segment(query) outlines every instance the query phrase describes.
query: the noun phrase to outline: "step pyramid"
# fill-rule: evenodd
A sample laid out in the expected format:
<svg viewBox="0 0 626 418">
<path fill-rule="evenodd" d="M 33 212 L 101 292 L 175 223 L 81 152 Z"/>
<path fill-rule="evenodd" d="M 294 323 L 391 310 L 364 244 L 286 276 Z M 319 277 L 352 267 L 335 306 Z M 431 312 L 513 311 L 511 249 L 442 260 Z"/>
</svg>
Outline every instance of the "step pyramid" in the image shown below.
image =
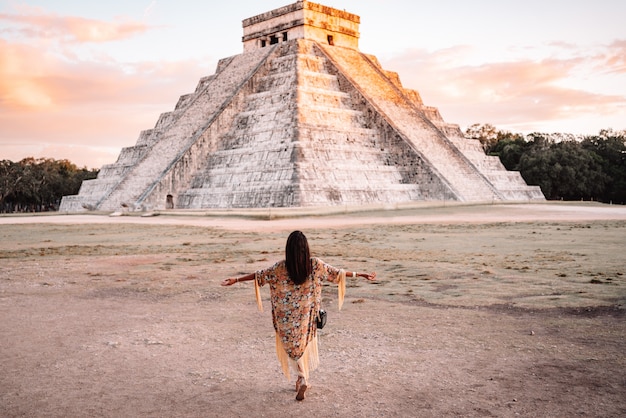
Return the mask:
<svg viewBox="0 0 626 418">
<path fill-rule="evenodd" d="M 78 195 L 63 197 L 60 211 L 187 209 L 324 206 L 447 200 L 464 202 L 544 200 L 539 187 L 526 185 L 518 172 L 507 171 L 496 157 L 485 155 L 479 142 L 465 138 L 457 125 L 446 123 L 436 108 L 424 105 L 417 91 L 403 88 L 398 74 L 384 70 L 376 58 L 358 51 L 359 16 L 306 1 L 299 2 L 244 20 L 244 53 L 220 60 L 214 74 L 200 80 L 195 91 L 180 98 L 173 111 L 162 114 L 153 129 L 142 131 L 135 146 L 122 149 L 116 163 L 103 166 L 96 179 L 84 181 Z"/>
</svg>

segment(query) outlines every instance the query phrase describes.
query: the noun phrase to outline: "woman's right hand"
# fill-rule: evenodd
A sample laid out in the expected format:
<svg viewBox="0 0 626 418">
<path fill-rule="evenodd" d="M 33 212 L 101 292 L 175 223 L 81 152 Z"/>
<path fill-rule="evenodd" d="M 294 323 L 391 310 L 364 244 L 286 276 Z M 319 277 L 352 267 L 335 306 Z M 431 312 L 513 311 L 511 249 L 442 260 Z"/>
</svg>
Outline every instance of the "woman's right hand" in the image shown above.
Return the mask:
<svg viewBox="0 0 626 418">
<path fill-rule="evenodd" d="M 235 278 L 227 278 L 221 282 L 221 286 L 230 286 L 237 282 L 237 279 Z"/>
</svg>

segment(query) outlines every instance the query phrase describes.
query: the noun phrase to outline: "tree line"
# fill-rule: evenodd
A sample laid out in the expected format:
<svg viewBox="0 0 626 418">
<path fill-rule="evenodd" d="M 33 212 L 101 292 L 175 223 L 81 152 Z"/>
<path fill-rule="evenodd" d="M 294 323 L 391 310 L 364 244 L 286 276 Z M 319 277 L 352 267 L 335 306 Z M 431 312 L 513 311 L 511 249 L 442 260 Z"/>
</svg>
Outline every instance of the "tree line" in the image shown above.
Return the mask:
<svg viewBox="0 0 626 418">
<path fill-rule="evenodd" d="M 525 135 L 498 130 L 490 124 L 476 124 L 467 128 L 465 135 L 469 138 L 478 139 L 482 144 L 486 154 L 498 156 L 507 170 L 518 170 L 528 185 L 539 185 L 547 200 L 592 200 L 607 203 L 626 204 L 626 131 L 601 130 L 598 135 L 582 136 L 557 133 L 553 134 L 533 133 Z"/>
<path fill-rule="evenodd" d="M 6 160 L 0 160 L 0 213 L 33 212 L 56 211 L 59 207 L 61 198 L 66 195 L 73 195 L 78 193 L 83 180 L 96 178 L 99 170 L 95 169 L 79 168 L 68 160 L 58 160 L 47 158 L 41 158 L 37 159 L 30 157 L 17 162 Z"/>
</svg>

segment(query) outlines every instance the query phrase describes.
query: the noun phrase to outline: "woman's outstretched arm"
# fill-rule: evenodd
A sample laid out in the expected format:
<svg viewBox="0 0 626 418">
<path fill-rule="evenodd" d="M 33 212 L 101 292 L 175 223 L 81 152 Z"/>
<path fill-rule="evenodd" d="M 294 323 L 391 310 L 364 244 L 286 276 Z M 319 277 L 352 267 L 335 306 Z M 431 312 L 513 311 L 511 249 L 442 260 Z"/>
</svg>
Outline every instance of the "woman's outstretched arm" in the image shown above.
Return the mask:
<svg viewBox="0 0 626 418">
<path fill-rule="evenodd" d="M 221 284 L 223 286 L 230 286 L 238 282 L 250 281 L 255 279 L 255 273 L 251 273 L 244 276 L 228 278 L 222 281 Z"/>
<path fill-rule="evenodd" d="M 346 276 L 355 278 L 359 277 L 363 277 L 367 279 L 367 280 L 374 281 L 376 277 L 376 272 L 367 273 L 353 272 L 346 272 Z"/>
<path fill-rule="evenodd" d="M 255 279 L 255 273 L 251 273 L 240 277 L 233 277 L 225 279 L 221 283 L 222 286 L 230 286 L 238 282 L 251 281 Z M 376 277 L 376 272 L 367 273 L 353 272 L 346 272 L 346 276 L 355 278 L 360 277 L 366 278 L 367 280 L 374 281 Z"/>
</svg>

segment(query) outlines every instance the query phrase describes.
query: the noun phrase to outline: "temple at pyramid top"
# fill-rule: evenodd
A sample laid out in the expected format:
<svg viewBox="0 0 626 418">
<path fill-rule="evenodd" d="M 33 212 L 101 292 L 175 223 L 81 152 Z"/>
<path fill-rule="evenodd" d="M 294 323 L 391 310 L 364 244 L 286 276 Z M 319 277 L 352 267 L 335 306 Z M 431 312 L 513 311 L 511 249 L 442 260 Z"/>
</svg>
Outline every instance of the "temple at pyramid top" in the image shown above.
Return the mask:
<svg viewBox="0 0 626 418">
<path fill-rule="evenodd" d="M 322 43 L 355 49 L 358 49 L 359 29 L 360 17 L 350 13 L 307 1 L 298 1 L 298 2 L 243 20 L 244 37 L 243 35 L 244 52 L 295 39 L 307 39 Z"/>
<path fill-rule="evenodd" d="M 221 59 L 214 73 L 199 80 L 195 91 L 182 95 L 173 108 L 161 114 L 153 128 L 142 131 L 134 146 L 123 148 L 115 162 L 102 167 L 96 179 L 83 181 L 78 195 L 63 197 L 60 210 L 69 212 L 89 210 L 109 211 L 226 208 L 252 208 L 387 204 L 417 201 L 483 202 L 545 200 L 538 186 L 528 186 L 518 172 L 507 171 L 496 156 L 487 156 L 478 141 L 465 138 L 458 125 L 445 122 L 437 108 L 424 104 L 418 92 L 403 86 L 397 73 L 384 69 L 375 56 L 360 52 L 358 46 L 360 18 L 353 14 L 305 1 L 298 2 L 243 20 L 243 53 Z"/>
</svg>

